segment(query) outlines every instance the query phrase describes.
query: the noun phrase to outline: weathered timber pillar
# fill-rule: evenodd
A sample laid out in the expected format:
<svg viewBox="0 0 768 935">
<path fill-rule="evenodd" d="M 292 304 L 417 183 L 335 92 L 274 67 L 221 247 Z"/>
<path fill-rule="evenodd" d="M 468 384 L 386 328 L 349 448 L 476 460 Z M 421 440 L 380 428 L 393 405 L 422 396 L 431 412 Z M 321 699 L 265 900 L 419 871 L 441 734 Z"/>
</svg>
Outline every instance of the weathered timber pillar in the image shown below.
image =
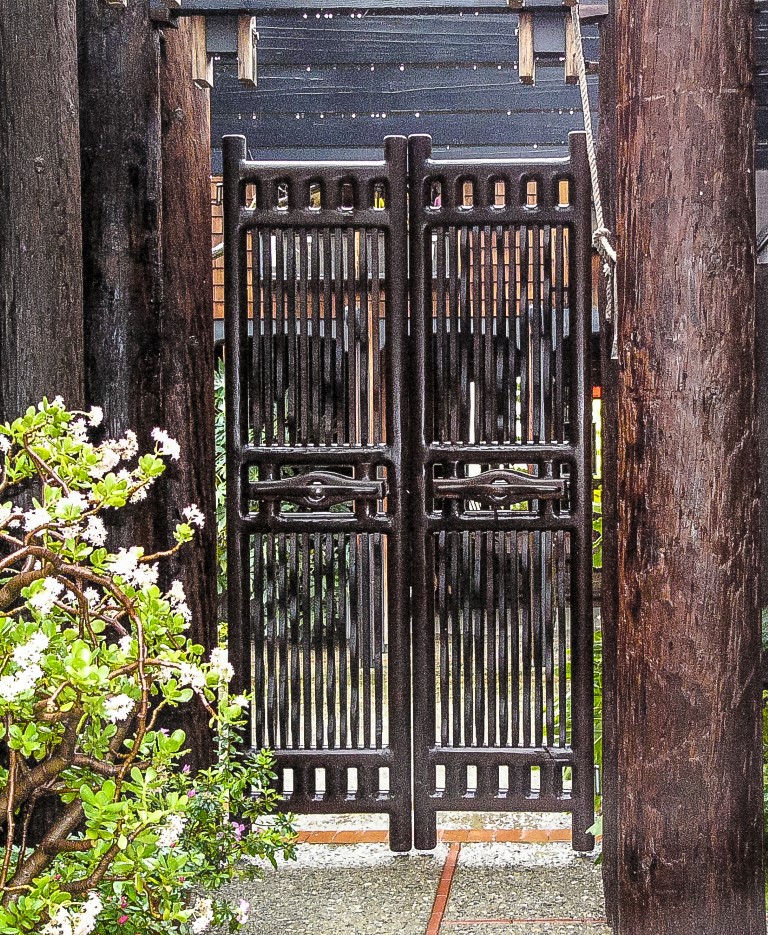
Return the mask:
<svg viewBox="0 0 768 935">
<path fill-rule="evenodd" d="M 81 147 L 82 151 L 86 392 L 89 402 L 104 406 L 106 434 L 117 437 L 130 427 L 138 432 L 140 449 L 151 447 L 150 429 L 161 424 L 160 387 L 160 329 L 162 305 L 161 208 L 161 142 L 159 88 L 159 35 L 150 20 L 148 0 L 132 0 L 125 8 L 110 6 L 102 0 L 78 0 Z M 152 512 L 141 504 L 128 523 L 122 518 L 121 529 L 126 538 L 147 547 L 159 544 Z"/>
<path fill-rule="evenodd" d="M 162 215 L 164 291 L 161 334 L 162 420 L 168 432 L 179 441 L 181 459 L 162 481 L 165 505 L 165 536 L 168 540 L 184 506 L 195 502 L 205 515 L 207 522 L 194 541 L 172 565 L 169 574 L 184 583 L 192 616 L 189 637 L 208 648 L 216 644 L 217 575 L 216 548 L 214 407 L 213 297 L 212 292 L 209 91 L 192 84 L 192 23 L 182 16 L 178 29 L 168 29 L 162 42 L 161 77 L 162 129 Z M 205 765 L 211 753 L 207 714 L 200 704 L 193 709 L 194 725 L 185 725 L 195 765 Z"/>
<path fill-rule="evenodd" d="M 763 886 L 758 567 L 759 504 L 755 402 L 753 100 L 752 3 L 748 0 L 618 0 L 618 235 L 621 295 L 618 472 L 619 629 L 617 635 L 619 896 L 619 935 L 752 935 L 765 932 L 765 895 Z"/>
<path fill-rule="evenodd" d="M 4 0 L 0 5 L 0 418 L 11 419 L 44 396 L 62 395 L 69 406 L 80 407 L 83 402 L 82 262 L 77 57 L 75 0 L 62 0 L 53 7 L 47 0 Z"/>
<path fill-rule="evenodd" d="M 616 568 L 617 532 L 616 514 L 617 422 L 617 361 L 611 358 L 615 324 L 615 320 L 601 326 L 600 348 L 602 439 L 602 515 L 603 529 L 601 601 L 602 667 L 602 710 L 603 724 L 602 747 L 603 878 L 607 919 L 615 926 L 617 919 L 617 852 L 616 673 L 616 636 L 618 591 Z M 600 22 L 599 123 L 598 150 L 601 188 L 605 221 L 610 231 L 615 231 L 616 164 L 616 73 L 615 0 L 610 0 L 608 17 Z M 605 308 L 605 282 L 601 279 L 600 286 L 601 314 Z"/>
</svg>

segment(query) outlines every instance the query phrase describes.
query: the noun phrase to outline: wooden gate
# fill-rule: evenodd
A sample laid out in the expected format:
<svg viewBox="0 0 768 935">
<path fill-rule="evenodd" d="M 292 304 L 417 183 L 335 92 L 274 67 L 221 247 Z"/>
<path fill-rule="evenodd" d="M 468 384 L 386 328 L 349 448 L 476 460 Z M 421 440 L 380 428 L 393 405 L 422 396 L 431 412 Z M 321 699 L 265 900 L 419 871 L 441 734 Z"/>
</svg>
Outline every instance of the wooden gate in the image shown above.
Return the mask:
<svg viewBox="0 0 768 935">
<path fill-rule="evenodd" d="M 589 371 L 590 195 L 583 135 L 573 135 L 570 159 L 532 163 L 432 161 L 427 137 L 386 139 L 381 162 L 261 163 L 247 162 L 243 137 L 224 138 L 224 186 L 229 636 L 237 690 L 254 690 L 250 743 L 274 749 L 285 807 L 297 812 L 383 812 L 389 815 L 391 848 L 434 847 L 438 810 L 573 811 L 575 848 L 589 848 L 593 806 L 590 403 Z"/>
</svg>

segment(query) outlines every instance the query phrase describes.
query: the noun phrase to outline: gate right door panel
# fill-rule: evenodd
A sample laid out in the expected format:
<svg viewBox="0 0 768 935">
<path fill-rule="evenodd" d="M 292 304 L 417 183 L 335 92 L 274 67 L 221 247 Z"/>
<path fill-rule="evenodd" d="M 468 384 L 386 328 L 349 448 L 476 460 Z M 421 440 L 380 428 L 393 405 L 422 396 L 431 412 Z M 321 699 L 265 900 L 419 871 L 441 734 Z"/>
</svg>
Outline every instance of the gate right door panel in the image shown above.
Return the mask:
<svg viewBox="0 0 768 935">
<path fill-rule="evenodd" d="M 414 833 L 417 849 L 434 847 L 439 810 L 572 811 L 574 848 L 591 849 L 594 793 L 593 752 L 591 544 L 591 395 L 589 381 L 591 208 L 585 137 L 572 133 L 569 159 L 532 162 L 460 162 L 432 160 L 429 136 L 410 138 L 410 186 L 412 391 L 411 480 L 413 536 Z"/>
</svg>

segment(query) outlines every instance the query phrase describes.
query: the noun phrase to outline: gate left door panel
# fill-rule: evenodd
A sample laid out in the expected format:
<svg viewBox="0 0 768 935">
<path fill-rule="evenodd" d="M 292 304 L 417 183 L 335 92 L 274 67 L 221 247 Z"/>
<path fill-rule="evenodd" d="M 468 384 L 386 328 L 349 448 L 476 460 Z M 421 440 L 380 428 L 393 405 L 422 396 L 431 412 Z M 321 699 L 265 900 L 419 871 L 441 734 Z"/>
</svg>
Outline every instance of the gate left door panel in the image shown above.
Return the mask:
<svg viewBox="0 0 768 935">
<path fill-rule="evenodd" d="M 381 812 L 389 815 L 391 848 L 406 851 L 411 845 L 409 629 L 402 433 L 403 354 L 407 312 L 406 139 L 387 138 L 381 162 L 284 164 L 247 162 L 243 137 L 225 139 L 225 304 L 227 397 L 227 509 L 229 641 L 238 690 L 254 690 L 250 745 L 274 749 L 286 809 L 301 813 Z"/>
</svg>

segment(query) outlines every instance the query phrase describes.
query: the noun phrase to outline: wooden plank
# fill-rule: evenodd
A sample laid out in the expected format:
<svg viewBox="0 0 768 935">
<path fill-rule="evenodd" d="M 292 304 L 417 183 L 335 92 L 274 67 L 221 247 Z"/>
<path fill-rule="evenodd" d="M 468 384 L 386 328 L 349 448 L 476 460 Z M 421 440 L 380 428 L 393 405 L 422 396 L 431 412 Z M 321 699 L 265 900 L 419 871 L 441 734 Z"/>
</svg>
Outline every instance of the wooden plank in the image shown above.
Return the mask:
<svg viewBox="0 0 768 935">
<path fill-rule="evenodd" d="M 520 81 L 526 84 L 535 84 L 535 27 L 533 13 L 521 13 L 519 19 L 518 42 L 518 49 L 519 77 Z"/>
<path fill-rule="evenodd" d="M 577 61 L 578 51 L 575 31 L 571 17 L 567 16 L 565 19 L 565 79 L 567 83 L 578 83 L 578 74 Z"/>
<path fill-rule="evenodd" d="M 256 30 L 256 18 L 248 15 L 238 17 L 238 39 L 237 46 L 238 80 L 243 86 L 257 87 L 257 48 L 258 34 Z"/>
<path fill-rule="evenodd" d="M 213 86 L 213 57 L 208 54 L 206 40 L 206 22 L 204 16 L 195 16 L 191 18 L 192 40 L 191 52 L 192 58 L 192 80 L 199 88 L 209 88 Z"/>
<path fill-rule="evenodd" d="M 470 65 L 488 63 L 513 64 L 517 59 L 516 44 L 511 40 L 517 27 L 517 17 L 483 14 L 476 16 L 438 16 L 426 18 L 381 15 L 355 19 L 346 16 L 323 19 L 294 13 L 258 18 L 260 66 L 283 64 L 304 68 L 308 66 L 361 64 L 367 66 L 387 63 L 398 65 L 445 63 Z M 226 55 L 235 51 L 237 42 L 236 20 L 231 17 L 211 19 L 208 24 L 208 52 Z M 541 50 L 564 48 L 562 17 L 547 16 L 536 22 L 537 43 Z M 599 56 L 598 26 L 585 24 L 583 30 L 586 58 L 595 61 Z"/>
<path fill-rule="evenodd" d="M 373 72 L 355 65 L 351 69 L 315 68 L 308 82 L 293 71 L 261 67 L 258 95 L 241 87 L 235 77 L 216 69 L 214 111 L 217 117 L 259 114 L 288 114 L 295 120 L 295 114 L 372 113 L 402 114 L 420 112 L 455 114 L 495 111 L 505 114 L 510 110 L 529 119 L 532 114 L 556 111 L 581 111 L 581 101 L 578 88 L 564 85 L 561 67 L 540 69 L 536 86 L 520 85 L 516 69 L 493 66 L 407 70 L 402 72 L 396 67 L 381 67 Z M 589 80 L 594 109 L 597 97 L 597 77 Z"/>
<path fill-rule="evenodd" d="M 342 143 L 346 146 L 363 148 L 380 146 L 384 136 L 395 133 L 400 134 L 430 133 L 439 145 L 464 146 L 503 145 L 510 146 L 537 146 L 543 143 L 565 145 L 570 131 L 579 129 L 580 114 L 558 113 L 519 115 L 494 112 L 479 114 L 437 115 L 416 113 L 383 119 L 364 114 L 357 117 L 332 115 L 323 119 L 317 114 L 290 120 L 283 115 L 267 115 L 240 120 L 216 116 L 212 117 L 212 138 L 215 142 L 228 133 L 242 133 L 247 137 L 249 147 L 262 148 L 268 145 L 286 148 L 337 147 Z"/>
</svg>

